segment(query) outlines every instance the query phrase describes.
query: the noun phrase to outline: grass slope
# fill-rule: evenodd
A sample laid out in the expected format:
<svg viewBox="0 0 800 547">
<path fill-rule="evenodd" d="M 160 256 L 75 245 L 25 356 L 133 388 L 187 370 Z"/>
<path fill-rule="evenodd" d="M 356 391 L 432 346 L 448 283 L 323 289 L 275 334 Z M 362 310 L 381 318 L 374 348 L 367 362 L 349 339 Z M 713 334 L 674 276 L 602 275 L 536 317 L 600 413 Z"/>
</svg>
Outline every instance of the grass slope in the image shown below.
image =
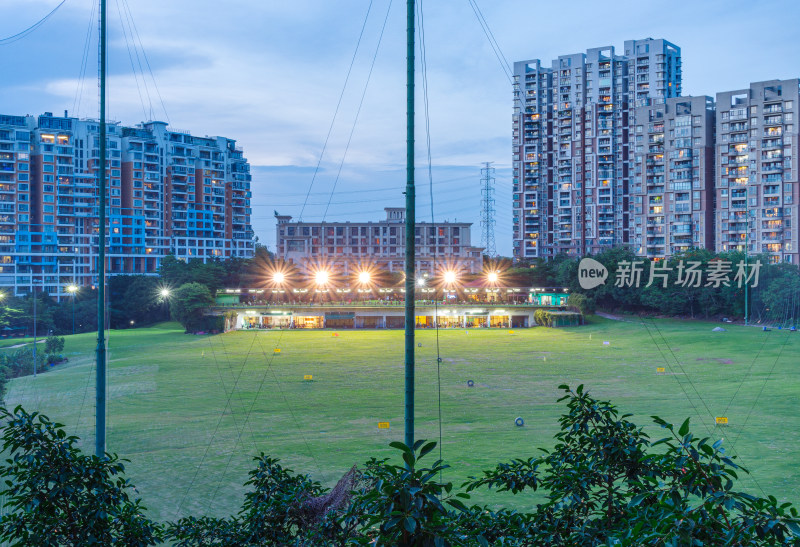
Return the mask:
<svg viewBox="0 0 800 547">
<path fill-rule="evenodd" d="M 131 460 L 127 469 L 155 519 L 165 520 L 188 514 L 228 515 L 241 504 L 244 481 L 254 455 L 262 451 L 281 458 L 286 465 L 331 485 L 352 465 L 394 452 L 386 444 L 403 438 L 403 333 L 399 331 L 338 331 L 236 332 L 215 336 L 187 336 L 173 323 L 159 327 L 110 332 L 109 414 L 108 448 Z M 446 330 L 439 333 L 444 458 L 454 467 L 444 478 L 457 482 L 499 461 L 536 454 L 536 447 L 550 447 L 562 407 L 556 403 L 559 383 L 586 384 L 597 397 L 610 399 L 642 425 L 654 414 L 676 423 L 691 415 L 695 434 L 723 438 L 754 475 L 742 480 L 745 488 L 798 503 L 800 484 L 795 462 L 800 458 L 798 406 L 800 337 L 795 333 L 731 326 L 726 333 L 713 333 L 711 323 L 663 320 L 595 321 L 588 326 L 570 329 Z M 94 415 L 94 337 L 86 334 L 67 337 L 65 352 L 71 362 L 38 377 L 13 380 L 6 403 L 44 412 L 82 437 L 85 449 L 92 451 Z M 436 340 L 434 331 L 417 331 L 417 438 L 438 439 Z M 714 428 L 714 416 L 728 416 L 730 427 Z M 531 497 L 515 497 L 516 504 L 531 503 Z M 378 421 L 389 421 L 390 430 L 378 429 Z M 513 426 L 517 416 L 524 417 L 525 427 Z M 511 498 L 491 496 L 492 502 L 503 503 Z M 662 436 L 658 428 L 649 428 L 654 438 Z M 313 382 L 303 381 L 304 374 L 313 374 Z M 666 374 L 656 374 L 656 367 L 666 367 Z"/>
</svg>

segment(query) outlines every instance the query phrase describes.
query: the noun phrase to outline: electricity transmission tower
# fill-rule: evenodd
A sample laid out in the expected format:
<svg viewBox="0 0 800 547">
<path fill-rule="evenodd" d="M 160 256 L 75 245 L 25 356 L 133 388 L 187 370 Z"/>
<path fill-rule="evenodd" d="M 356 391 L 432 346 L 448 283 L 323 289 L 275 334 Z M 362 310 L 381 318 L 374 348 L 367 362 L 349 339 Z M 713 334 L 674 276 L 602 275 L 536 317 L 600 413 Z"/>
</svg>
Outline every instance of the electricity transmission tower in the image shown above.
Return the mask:
<svg viewBox="0 0 800 547">
<path fill-rule="evenodd" d="M 495 201 L 494 197 L 495 189 L 494 185 L 495 181 L 494 174 L 495 169 L 491 166 L 492 162 L 484 162 L 484 166 L 481 170 L 481 193 L 482 197 L 481 204 L 481 244 L 484 248 L 484 254 L 492 258 L 497 256 L 496 250 L 494 229 L 495 223 Z"/>
</svg>

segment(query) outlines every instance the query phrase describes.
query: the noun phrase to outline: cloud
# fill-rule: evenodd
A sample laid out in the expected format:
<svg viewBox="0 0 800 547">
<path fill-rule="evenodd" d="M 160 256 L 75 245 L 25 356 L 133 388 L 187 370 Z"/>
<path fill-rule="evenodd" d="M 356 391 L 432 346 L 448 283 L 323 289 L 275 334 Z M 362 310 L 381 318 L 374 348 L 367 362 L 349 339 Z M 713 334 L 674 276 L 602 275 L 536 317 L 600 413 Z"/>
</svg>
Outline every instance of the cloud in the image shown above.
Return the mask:
<svg viewBox="0 0 800 547">
<path fill-rule="evenodd" d="M 291 2 L 234 0 L 222 4 L 205 0 L 120 0 L 120 6 L 129 6 L 172 125 L 198 134 L 222 135 L 239 140 L 254 168 L 254 199 L 270 216 L 282 193 L 305 194 L 320 156 L 369 4 L 369 0 L 295 0 Z M 775 13 L 788 22 L 800 14 L 800 5 L 776 1 L 753 3 L 743 0 L 675 1 L 666 12 L 662 4 L 623 1 L 607 9 L 587 0 L 556 4 L 502 0 L 478 2 L 508 63 L 537 57 L 546 63 L 560 55 L 609 44 L 621 51 L 626 38 L 664 37 L 683 48 L 683 93 L 706 94 L 745 87 L 750 81 L 800 76 L 800 42 L 794 40 L 793 27 L 776 23 Z M 498 169 L 498 246 L 510 253 L 511 86 L 468 2 L 425 2 L 424 9 L 431 145 L 435 180 L 462 178 L 457 182 L 435 186 L 437 211 L 479 221 L 477 184 L 481 161 L 494 161 Z M 336 215 L 373 215 L 383 207 L 378 201 L 402 200 L 401 190 L 369 193 L 379 185 L 397 189 L 405 184 L 405 4 L 394 0 L 360 115 L 331 201 L 359 192 L 376 200 L 358 207 L 337 203 Z M 91 3 L 67 2 L 46 24 L 29 37 L 2 50 L 6 78 L 0 92 L 4 113 L 34 113 L 74 108 L 87 29 L 97 29 L 90 17 Z M 312 190 L 316 202 L 327 198 L 339 170 L 389 1 L 374 0 L 351 75 Z M 121 122 L 132 125 L 149 116 L 151 105 L 156 118 L 166 119 L 148 73 L 149 101 L 140 77 L 144 108 L 133 74 L 116 2 L 110 2 L 110 113 Z M 54 7 L 58 0 L 0 4 L 0 36 L 17 32 Z M 417 70 L 417 178 L 423 181 L 427 159 L 422 73 Z M 96 116 L 96 47 L 91 45 L 81 101 L 83 115 Z M 269 218 L 253 222 L 258 230 L 271 231 Z M 286 210 L 295 215 L 301 205 L 293 198 Z M 321 215 L 313 206 L 308 214 Z"/>
</svg>

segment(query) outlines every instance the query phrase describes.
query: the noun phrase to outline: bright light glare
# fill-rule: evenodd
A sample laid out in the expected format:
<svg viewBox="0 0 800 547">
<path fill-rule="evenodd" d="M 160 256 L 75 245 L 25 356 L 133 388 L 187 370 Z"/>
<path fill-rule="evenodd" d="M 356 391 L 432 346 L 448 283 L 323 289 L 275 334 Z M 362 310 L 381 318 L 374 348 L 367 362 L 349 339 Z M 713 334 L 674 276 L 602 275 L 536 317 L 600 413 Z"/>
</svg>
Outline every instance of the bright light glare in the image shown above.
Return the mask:
<svg viewBox="0 0 800 547">
<path fill-rule="evenodd" d="M 490 272 L 488 275 L 488 280 L 490 283 L 494 283 L 498 281 L 498 274 L 495 272 Z"/>
<path fill-rule="evenodd" d="M 444 275 L 444 281 L 449 284 L 455 283 L 456 279 L 456 273 L 453 271 L 446 271 Z"/>
<path fill-rule="evenodd" d="M 275 272 L 272 277 L 274 282 L 279 284 L 284 282 L 285 278 L 284 274 L 281 272 Z"/>
<path fill-rule="evenodd" d="M 165 298 L 169 296 L 170 294 L 170 290 L 166 288 L 164 288 L 160 290 L 160 295 Z"/>
<path fill-rule="evenodd" d="M 329 274 L 328 272 L 324 270 L 319 270 L 315 275 L 315 280 L 318 286 L 319 285 L 323 285 L 327 284 L 329 278 Z"/>
<path fill-rule="evenodd" d="M 359 273 L 358 278 L 359 282 L 363 284 L 366 284 L 370 282 L 371 277 L 370 273 L 366 271 L 363 271 Z"/>
<path fill-rule="evenodd" d="M 426 280 L 423 278 L 418 278 L 416 284 L 420 287 L 424 287 L 426 284 Z"/>
<path fill-rule="evenodd" d="M 75 293 L 78 289 L 78 287 L 74 285 L 70 285 L 66 287 L 66 290 L 71 293 Z"/>
</svg>

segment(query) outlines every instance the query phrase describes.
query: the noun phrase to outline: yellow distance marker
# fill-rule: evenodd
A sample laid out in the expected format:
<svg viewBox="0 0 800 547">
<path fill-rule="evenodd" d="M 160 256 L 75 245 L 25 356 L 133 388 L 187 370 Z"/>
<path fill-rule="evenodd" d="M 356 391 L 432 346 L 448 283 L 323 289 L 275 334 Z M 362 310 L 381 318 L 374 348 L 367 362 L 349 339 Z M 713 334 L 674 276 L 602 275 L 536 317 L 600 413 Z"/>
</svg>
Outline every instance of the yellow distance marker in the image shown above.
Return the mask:
<svg viewBox="0 0 800 547">
<path fill-rule="evenodd" d="M 719 425 L 723 425 L 727 426 L 728 424 L 728 418 L 726 417 L 716 417 L 715 420 L 715 424 L 719 426 Z"/>
<path fill-rule="evenodd" d="M 388 422 L 378 422 L 378 428 L 381 429 L 389 429 L 390 427 L 390 423 Z"/>
<path fill-rule="evenodd" d="M 665 367 L 657 367 L 656 371 L 658 374 L 662 374 L 665 373 Z"/>
<path fill-rule="evenodd" d="M 313 379 L 313 375 L 307 374 L 305 375 L 304 375 L 303 379 L 307 381 L 312 381 Z"/>
<path fill-rule="evenodd" d="M 281 353 L 281 349 L 279 348 L 275 348 L 274 351 L 274 353 L 279 354 L 277 353 Z"/>
<path fill-rule="evenodd" d="M 510 334 L 514 334 L 514 330 L 510 330 L 509 333 Z"/>
</svg>

